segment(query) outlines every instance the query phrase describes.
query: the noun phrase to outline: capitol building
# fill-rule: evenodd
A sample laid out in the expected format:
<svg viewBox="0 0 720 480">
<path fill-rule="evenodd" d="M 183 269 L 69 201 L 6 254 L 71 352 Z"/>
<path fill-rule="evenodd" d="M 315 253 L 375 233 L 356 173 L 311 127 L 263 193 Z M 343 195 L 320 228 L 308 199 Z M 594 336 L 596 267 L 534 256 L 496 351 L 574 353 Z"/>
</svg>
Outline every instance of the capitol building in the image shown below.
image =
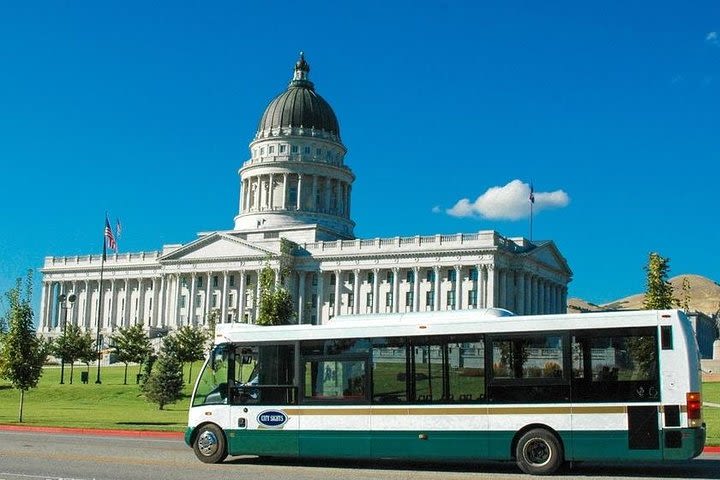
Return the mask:
<svg viewBox="0 0 720 480">
<path fill-rule="evenodd" d="M 505 237 L 493 230 L 462 234 L 358 239 L 354 234 L 352 187 L 356 176 L 344 160 L 347 150 L 342 141 L 338 120 L 330 104 L 319 95 L 309 77 L 310 67 L 301 54 L 287 89 L 272 100 L 262 114 L 246 161 L 239 167 L 239 207 L 232 229 L 202 232 L 190 243 L 164 245 L 161 251 L 109 254 L 103 265 L 101 254 L 46 257 L 43 265 L 39 330 L 47 335 L 58 334 L 63 317 L 87 330 L 108 334 L 118 328 L 141 324 L 150 330 L 167 331 L 186 325 L 204 325 L 212 315 L 220 322 L 255 322 L 258 314 L 259 272 L 266 266 L 272 267 L 291 293 L 296 312 L 294 322 L 319 325 L 335 315 L 467 309 L 502 307 L 521 315 L 558 313 L 566 311 L 567 286 L 573 274 L 554 242 Z M 63 312 L 58 296 L 75 294 L 75 302 Z M 281 269 L 280 258 L 289 258 L 289 270 Z"/>
</svg>

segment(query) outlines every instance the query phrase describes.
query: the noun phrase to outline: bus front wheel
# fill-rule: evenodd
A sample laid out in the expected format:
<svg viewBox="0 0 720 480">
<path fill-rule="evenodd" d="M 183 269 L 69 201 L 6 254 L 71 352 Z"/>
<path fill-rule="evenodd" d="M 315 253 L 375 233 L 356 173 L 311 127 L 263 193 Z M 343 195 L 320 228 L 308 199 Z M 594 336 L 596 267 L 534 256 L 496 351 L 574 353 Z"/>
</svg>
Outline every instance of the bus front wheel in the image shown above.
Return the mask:
<svg viewBox="0 0 720 480">
<path fill-rule="evenodd" d="M 564 460 L 562 447 L 556 436 L 552 433 L 542 428 L 538 428 L 529 431 L 522 435 L 518 441 L 516 448 L 516 459 L 518 467 L 525 473 L 535 475 L 544 475 L 553 473 L 561 466 Z"/>
<path fill-rule="evenodd" d="M 225 437 L 222 431 L 218 426 L 212 424 L 201 426 L 195 438 L 193 449 L 198 459 L 205 463 L 221 463 L 227 456 L 227 447 Z"/>
</svg>

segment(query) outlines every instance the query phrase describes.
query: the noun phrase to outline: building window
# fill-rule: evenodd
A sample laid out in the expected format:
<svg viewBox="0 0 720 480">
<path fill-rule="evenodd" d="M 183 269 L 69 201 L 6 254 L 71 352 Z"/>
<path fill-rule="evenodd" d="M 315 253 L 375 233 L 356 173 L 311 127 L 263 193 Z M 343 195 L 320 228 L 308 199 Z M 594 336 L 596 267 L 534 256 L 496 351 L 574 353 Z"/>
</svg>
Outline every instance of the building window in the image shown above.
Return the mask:
<svg viewBox="0 0 720 480">
<path fill-rule="evenodd" d="M 472 306 L 473 307 L 477 307 L 477 291 L 475 290 L 472 290 L 468 291 L 468 305 Z"/>
<path fill-rule="evenodd" d="M 313 308 L 317 308 L 318 298 L 317 299 L 317 294 L 312 294 L 311 299 L 311 305 Z"/>
<path fill-rule="evenodd" d="M 218 300 L 217 295 L 213 294 L 212 297 L 211 302 L 211 306 L 212 308 L 216 308 L 218 303 L 217 300 Z"/>
<path fill-rule="evenodd" d="M 431 291 L 426 292 L 426 302 L 425 302 L 428 307 L 434 307 L 434 293 L 431 289 Z"/>
<path fill-rule="evenodd" d="M 386 305 L 389 309 L 390 308 L 393 306 L 393 296 L 392 292 L 387 292 L 386 295 Z"/>
<path fill-rule="evenodd" d="M 447 294 L 447 306 L 451 308 L 455 308 L 455 292 L 450 290 Z"/>
<path fill-rule="evenodd" d="M 355 278 L 354 279 L 354 274 L 353 272 L 349 272 L 347 275 L 347 283 L 349 283 L 354 284 Z"/>
<path fill-rule="evenodd" d="M 414 301 L 414 292 L 410 291 L 405 293 L 405 306 L 408 307 L 411 312 L 413 307 Z"/>
<path fill-rule="evenodd" d="M 195 301 L 196 305 L 201 305 L 202 299 L 202 297 L 199 293 L 197 296 L 196 294 L 196 299 Z"/>
<path fill-rule="evenodd" d="M 181 284 L 182 288 L 187 288 L 187 281 L 186 277 L 181 277 Z"/>
<path fill-rule="evenodd" d="M 317 274 L 314 273 L 312 276 L 312 280 L 311 283 L 314 287 L 315 286 L 318 284 L 318 278 Z"/>
<path fill-rule="evenodd" d="M 198 288 L 202 288 L 203 286 L 203 277 L 198 277 L 197 280 L 197 286 Z"/>
<path fill-rule="evenodd" d="M 274 152 L 274 146 L 269 146 L 268 148 L 268 152 L 269 154 L 273 154 Z"/>
<path fill-rule="evenodd" d="M 229 286 L 233 287 L 234 285 L 235 287 L 235 279 L 234 275 L 230 275 L 229 278 Z"/>
<path fill-rule="evenodd" d="M 406 275 L 406 279 L 407 283 L 414 283 L 414 271 L 412 270 L 408 270 Z"/>
<path fill-rule="evenodd" d="M 367 283 L 371 284 L 374 283 L 374 273 L 372 272 L 368 272 L 367 277 Z"/>
<path fill-rule="evenodd" d="M 447 277 L 448 281 L 453 282 L 454 282 L 457 280 L 456 271 L 455 269 L 448 269 Z"/>
<path fill-rule="evenodd" d="M 234 305 L 234 293 L 230 292 L 228 296 L 228 307 L 233 307 Z"/>
<path fill-rule="evenodd" d="M 304 154 L 306 155 L 310 155 L 311 151 L 311 147 L 307 146 L 305 146 L 304 149 Z"/>
<path fill-rule="evenodd" d="M 368 308 L 372 308 L 373 306 L 373 294 L 372 292 L 368 292 L 366 295 L 366 303 Z"/>
<path fill-rule="evenodd" d="M 351 312 L 354 307 L 354 295 L 355 294 L 352 293 L 348 294 L 348 308 L 349 308 Z"/>
<path fill-rule="evenodd" d="M 246 277 L 246 285 L 250 285 L 251 279 L 251 278 L 250 274 L 247 274 Z"/>
<path fill-rule="evenodd" d="M 213 287 L 217 288 L 218 286 L 219 278 L 216 274 L 216 276 L 213 276 Z"/>
<path fill-rule="evenodd" d="M 260 154 L 261 156 L 264 155 L 265 151 L 264 147 L 261 147 L 260 150 Z"/>
<path fill-rule="evenodd" d="M 434 282 L 435 278 L 435 275 L 434 270 L 430 269 L 429 268 L 426 272 L 426 278 L 427 282 Z"/>
<path fill-rule="evenodd" d="M 297 145 L 292 145 L 291 148 L 291 153 L 296 154 L 298 153 L 299 149 Z"/>
<path fill-rule="evenodd" d="M 331 274 L 330 277 L 330 285 L 334 286 L 336 283 L 336 278 L 335 274 Z"/>
<path fill-rule="evenodd" d="M 286 145 L 282 144 L 279 147 L 279 152 L 281 153 L 285 153 L 286 151 Z"/>
<path fill-rule="evenodd" d="M 321 156 L 322 152 L 323 151 L 319 148 L 317 148 L 316 151 L 316 156 Z"/>
<path fill-rule="evenodd" d="M 332 308 L 334 308 L 335 302 L 335 294 L 333 293 L 332 292 L 329 296 L 329 306 Z"/>
<path fill-rule="evenodd" d="M 468 272 L 468 276 L 471 281 L 477 281 L 478 279 L 478 272 L 477 268 L 469 268 Z"/>
<path fill-rule="evenodd" d="M 387 284 L 388 283 L 392 283 L 394 279 L 394 274 L 392 271 L 388 271 L 386 277 Z"/>
</svg>

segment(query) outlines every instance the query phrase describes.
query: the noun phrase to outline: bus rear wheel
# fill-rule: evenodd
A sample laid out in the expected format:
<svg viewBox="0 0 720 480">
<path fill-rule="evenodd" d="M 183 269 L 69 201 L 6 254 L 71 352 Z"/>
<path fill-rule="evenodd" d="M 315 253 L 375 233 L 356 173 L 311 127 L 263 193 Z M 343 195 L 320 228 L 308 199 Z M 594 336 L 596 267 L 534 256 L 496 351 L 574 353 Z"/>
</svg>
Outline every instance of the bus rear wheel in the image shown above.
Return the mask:
<svg viewBox="0 0 720 480">
<path fill-rule="evenodd" d="M 545 475 L 554 473 L 560 467 L 564 461 L 563 449 L 557 437 L 553 433 L 541 428 L 530 430 L 521 436 L 516 447 L 516 459 L 518 467 L 525 473 L 535 475 Z"/>
<path fill-rule="evenodd" d="M 227 447 L 225 437 L 221 429 L 217 426 L 212 424 L 201 426 L 194 441 L 193 449 L 198 459 L 205 463 L 221 463 L 227 456 Z"/>
</svg>

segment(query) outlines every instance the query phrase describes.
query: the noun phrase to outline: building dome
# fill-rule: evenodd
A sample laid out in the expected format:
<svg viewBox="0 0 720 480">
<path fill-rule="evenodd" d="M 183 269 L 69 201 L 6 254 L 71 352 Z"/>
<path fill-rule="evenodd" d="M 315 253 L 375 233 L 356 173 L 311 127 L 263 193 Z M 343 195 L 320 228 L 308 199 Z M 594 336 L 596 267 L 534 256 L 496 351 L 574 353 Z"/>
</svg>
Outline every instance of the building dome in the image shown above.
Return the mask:
<svg viewBox="0 0 720 480">
<path fill-rule="evenodd" d="M 308 78 L 310 68 L 301 52 L 300 58 L 295 65 L 293 78 L 289 85 L 287 90 L 272 100 L 266 109 L 258 125 L 258 132 L 256 138 L 286 134 L 310 134 L 313 130 L 326 132 L 339 139 L 340 135 L 338 121 L 328 102 L 315 92 L 314 85 Z M 303 128 L 303 133 L 297 132 L 299 128 Z"/>
</svg>

